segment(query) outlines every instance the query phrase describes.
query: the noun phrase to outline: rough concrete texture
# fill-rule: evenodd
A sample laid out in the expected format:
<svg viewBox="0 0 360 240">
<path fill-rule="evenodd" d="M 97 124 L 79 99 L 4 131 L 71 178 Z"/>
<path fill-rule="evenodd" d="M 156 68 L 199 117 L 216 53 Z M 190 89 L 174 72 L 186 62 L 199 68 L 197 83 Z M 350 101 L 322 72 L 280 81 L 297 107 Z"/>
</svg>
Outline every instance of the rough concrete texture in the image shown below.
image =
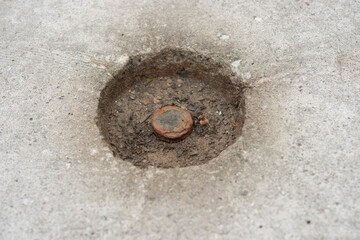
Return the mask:
<svg viewBox="0 0 360 240">
<path fill-rule="evenodd" d="M 360 2 L 355 0 L 263 0 L 237 1 L 233 0 L 155 1 L 0 1 L 0 239 L 360 239 L 360 27 Z M 242 136 L 237 142 L 208 164 L 197 167 L 164 170 L 152 168 L 142 170 L 114 157 L 103 140 L 95 123 L 97 105 L 100 91 L 130 55 L 158 50 L 166 47 L 179 47 L 221 57 L 232 66 L 250 87 L 245 93 L 247 114 Z"/>
</svg>

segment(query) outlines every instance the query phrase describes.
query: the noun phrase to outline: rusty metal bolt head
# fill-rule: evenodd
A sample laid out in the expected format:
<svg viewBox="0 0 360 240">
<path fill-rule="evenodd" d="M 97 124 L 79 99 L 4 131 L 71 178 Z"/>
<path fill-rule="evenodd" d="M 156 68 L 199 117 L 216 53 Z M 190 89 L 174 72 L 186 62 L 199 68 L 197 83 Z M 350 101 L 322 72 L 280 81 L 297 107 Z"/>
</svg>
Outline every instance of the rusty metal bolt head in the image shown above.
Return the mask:
<svg viewBox="0 0 360 240">
<path fill-rule="evenodd" d="M 193 121 L 190 113 L 179 107 L 173 106 L 167 106 L 160 109 L 153 114 L 151 124 L 154 132 L 157 137 L 162 140 L 169 142 L 176 142 L 181 140 L 188 136 L 191 133 L 193 125 Z"/>
</svg>

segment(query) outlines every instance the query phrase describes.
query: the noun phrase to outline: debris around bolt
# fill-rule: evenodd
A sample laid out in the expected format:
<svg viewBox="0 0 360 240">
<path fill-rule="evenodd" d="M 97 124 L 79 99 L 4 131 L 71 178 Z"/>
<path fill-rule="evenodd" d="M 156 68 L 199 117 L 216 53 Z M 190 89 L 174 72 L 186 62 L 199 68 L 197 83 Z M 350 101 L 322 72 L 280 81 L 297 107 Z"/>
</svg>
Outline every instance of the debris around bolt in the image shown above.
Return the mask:
<svg viewBox="0 0 360 240">
<path fill-rule="evenodd" d="M 106 120 L 106 130 L 109 134 L 109 140 L 111 149 L 122 159 L 130 162 L 137 166 L 142 167 L 151 166 L 163 168 L 180 167 L 203 164 L 215 157 L 228 146 L 232 144 L 240 133 L 236 131 L 239 127 L 241 121 L 236 114 L 240 112 L 234 103 L 228 101 L 226 97 L 208 84 L 200 81 L 196 82 L 191 79 L 185 78 L 181 78 L 182 82 L 182 86 L 178 87 L 178 77 L 174 78 L 168 77 L 160 77 L 155 81 L 147 83 L 146 78 L 138 84 L 133 86 L 125 91 L 115 100 L 107 116 L 109 120 Z M 156 110 L 167 105 L 171 105 L 180 107 L 189 112 L 192 116 L 194 123 L 192 133 L 187 137 L 179 142 L 170 142 L 160 141 L 153 132 L 151 125 L 151 117 Z M 239 126 L 233 131 L 229 132 L 229 126 L 234 122 Z M 200 124 L 201 120 L 206 123 L 205 127 Z M 172 85 L 176 85 L 176 90 L 171 88 Z M 205 116 L 199 118 L 200 114 Z M 197 91 L 202 88 L 201 92 Z M 170 82 L 170 86 L 166 85 Z M 192 95 L 189 93 L 193 91 Z M 210 101 L 213 99 L 217 101 Z"/>
</svg>

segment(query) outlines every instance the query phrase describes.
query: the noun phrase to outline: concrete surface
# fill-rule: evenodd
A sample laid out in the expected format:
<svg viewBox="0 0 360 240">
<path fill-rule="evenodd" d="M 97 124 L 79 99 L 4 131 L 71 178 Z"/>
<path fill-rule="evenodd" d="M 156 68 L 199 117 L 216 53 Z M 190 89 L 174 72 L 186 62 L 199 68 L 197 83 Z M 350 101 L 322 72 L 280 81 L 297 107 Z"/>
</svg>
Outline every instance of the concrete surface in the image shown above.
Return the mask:
<svg viewBox="0 0 360 240">
<path fill-rule="evenodd" d="M 360 10 L 360 2 L 356 0 L 291 0 L 237 1 L 233 0 L 155 1 L 79 1 L 3 1 L 0 6 L 0 239 L 360 239 Z M 247 116 L 242 137 L 217 158 L 204 166 L 165 170 L 157 169 L 140 170 L 128 163 L 114 158 L 99 134 L 95 121 L 98 97 L 103 86 L 124 63 L 129 55 L 158 50 L 168 46 L 194 50 L 221 57 L 231 65 L 251 88 L 246 91 Z"/>
</svg>

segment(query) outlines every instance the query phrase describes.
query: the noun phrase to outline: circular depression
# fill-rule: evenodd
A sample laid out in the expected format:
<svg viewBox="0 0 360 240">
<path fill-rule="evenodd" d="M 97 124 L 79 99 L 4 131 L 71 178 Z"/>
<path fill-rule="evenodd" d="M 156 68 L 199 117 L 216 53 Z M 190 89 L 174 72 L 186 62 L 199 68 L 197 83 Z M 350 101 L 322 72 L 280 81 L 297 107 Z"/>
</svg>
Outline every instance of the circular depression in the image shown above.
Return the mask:
<svg viewBox="0 0 360 240">
<path fill-rule="evenodd" d="M 163 168 L 184 167 L 204 164 L 216 157 L 240 136 L 245 114 L 241 85 L 232 83 L 231 79 L 235 77 L 229 67 L 221 62 L 195 52 L 170 49 L 166 49 L 162 52 L 131 57 L 128 62 L 113 79 L 109 81 L 101 93 L 98 108 L 98 114 L 97 125 L 115 155 L 141 168 L 152 166 Z M 154 113 L 166 106 L 176 106 L 190 113 L 193 121 L 192 130 L 186 137 L 174 142 L 164 141 L 158 134 L 154 134 L 154 130 L 151 125 L 151 120 Z"/>
</svg>

